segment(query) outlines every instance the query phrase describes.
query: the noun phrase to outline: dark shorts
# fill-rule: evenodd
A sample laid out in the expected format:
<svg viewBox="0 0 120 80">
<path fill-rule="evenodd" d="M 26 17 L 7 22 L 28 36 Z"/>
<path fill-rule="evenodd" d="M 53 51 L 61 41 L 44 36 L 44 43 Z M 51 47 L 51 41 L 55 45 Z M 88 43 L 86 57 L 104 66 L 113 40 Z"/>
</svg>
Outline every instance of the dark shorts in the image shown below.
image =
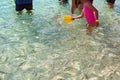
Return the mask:
<svg viewBox="0 0 120 80">
<path fill-rule="evenodd" d="M 16 4 L 16 11 L 22 11 L 24 9 L 28 10 L 32 10 L 33 8 L 32 4 L 18 4 L 20 5 Z"/>
<path fill-rule="evenodd" d="M 108 2 L 114 4 L 115 2 L 115 0 L 105 0 Z"/>
</svg>

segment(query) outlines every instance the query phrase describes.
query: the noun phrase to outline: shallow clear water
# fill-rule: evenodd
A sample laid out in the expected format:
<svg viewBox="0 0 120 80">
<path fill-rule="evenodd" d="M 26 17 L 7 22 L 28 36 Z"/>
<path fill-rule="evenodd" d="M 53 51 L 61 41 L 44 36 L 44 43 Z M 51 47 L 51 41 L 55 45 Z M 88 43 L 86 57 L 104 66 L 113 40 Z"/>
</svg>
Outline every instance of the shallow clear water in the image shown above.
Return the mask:
<svg viewBox="0 0 120 80">
<path fill-rule="evenodd" d="M 30 16 L 25 13 L 25 12 L 21 15 L 17 15 L 14 9 L 15 5 L 14 4 L 14 0 L 1 0 L 0 9 L 0 80 L 120 80 L 120 25 L 120 1 L 117 0 L 114 9 L 109 9 L 106 4 L 104 0 L 94 0 L 94 4 L 99 11 L 100 15 L 100 29 L 95 29 L 93 35 L 91 36 L 86 35 L 82 30 L 85 29 L 85 19 L 77 20 L 73 21 L 71 24 L 67 25 L 63 23 L 61 18 L 63 15 L 70 14 L 69 4 L 64 6 L 59 5 L 57 0 L 34 0 L 34 15 Z"/>
</svg>

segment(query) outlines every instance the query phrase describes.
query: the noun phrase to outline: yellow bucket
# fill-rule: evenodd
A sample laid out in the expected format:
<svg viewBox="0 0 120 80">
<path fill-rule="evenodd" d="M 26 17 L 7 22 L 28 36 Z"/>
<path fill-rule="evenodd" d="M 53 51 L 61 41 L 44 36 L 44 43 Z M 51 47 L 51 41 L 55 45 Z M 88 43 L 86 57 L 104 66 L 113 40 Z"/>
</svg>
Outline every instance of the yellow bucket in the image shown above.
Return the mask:
<svg viewBox="0 0 120 80">
<path fill-rule="evenodd" d="M 72 19 L 72 17 L 68 15 L 66 15 L 62 17 L 63 21 L 67 24 L 71 23 Z"/>
</svg>

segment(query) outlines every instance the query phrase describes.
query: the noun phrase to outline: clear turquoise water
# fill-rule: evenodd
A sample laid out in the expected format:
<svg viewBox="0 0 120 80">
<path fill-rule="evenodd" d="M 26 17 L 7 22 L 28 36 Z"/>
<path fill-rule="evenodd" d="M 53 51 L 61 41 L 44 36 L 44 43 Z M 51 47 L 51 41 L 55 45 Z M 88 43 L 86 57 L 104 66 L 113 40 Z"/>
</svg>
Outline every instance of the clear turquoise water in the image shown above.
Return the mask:
<svg viewBox="0 0 120 80">
<path fill-rule="evenodd" d="M 34 11 L 33 9 L 34 14 L 31 16 L 27 15 L 25 12 L 21 15 L 17 15 L 14 9 L 15 5 L 13 0 L 1 0 L 0 9 L 0 80 L 119 80 L 120 78 L 120 26 L 119 28 L 120 22 L 120 1 L 117 0 L 114 9 L 109 9 L 106 4 L 104 0 L 94 0 L 94 4 L 99 11 L 100 15 L 100 29 L 95 29 L 93 35 L 91 36 L 86 35 L 82 30 L 85 29 L 85 23 L 84 19 L 74 21 L 69 25 L 63 24 L 61 17 L 66 14 L 69 15 L 70 13 L 69 5 L 63 6 L 59 5 L 58 0 L 34 0 Z"/>
</svg>

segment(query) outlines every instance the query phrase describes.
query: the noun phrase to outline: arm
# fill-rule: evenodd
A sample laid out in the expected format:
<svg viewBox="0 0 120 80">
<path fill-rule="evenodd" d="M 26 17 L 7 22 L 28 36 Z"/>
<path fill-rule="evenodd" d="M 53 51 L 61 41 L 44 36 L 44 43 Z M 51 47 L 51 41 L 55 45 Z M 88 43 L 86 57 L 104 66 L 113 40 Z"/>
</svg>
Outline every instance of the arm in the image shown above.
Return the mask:
<svg viewBox="0 0 120 80">
<path fill-rule="evenodd" d="M 83 18 L 84 16 L 84 14 L 82 10 L 81 14 L 76 17 L 71 18 L 74 20 L 75 19 Z"/>
</svg>

